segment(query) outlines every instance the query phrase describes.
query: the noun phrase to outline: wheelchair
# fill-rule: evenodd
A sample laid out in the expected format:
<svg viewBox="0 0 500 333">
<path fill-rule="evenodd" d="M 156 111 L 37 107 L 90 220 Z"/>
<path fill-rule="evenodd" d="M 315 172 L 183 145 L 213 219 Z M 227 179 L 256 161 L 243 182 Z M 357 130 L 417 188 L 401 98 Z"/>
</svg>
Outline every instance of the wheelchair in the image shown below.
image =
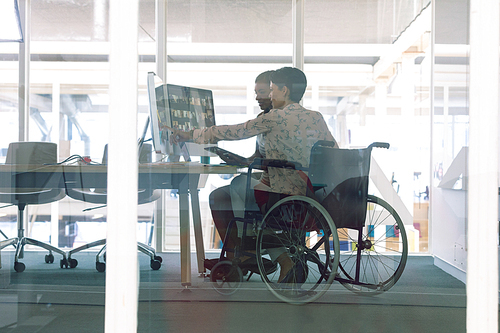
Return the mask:
<svg viewBox="0 0 500 333">
<path fill-rule="evenodd" d="M 229 224 L 226 235 L 230 234 L 232 228 L 237 226 L 241 233 L 241 243 L 233 249 L 229 249 L 223 244 L 219 260 L 211 269 L 210 279 L 216 291 L 227 296 L 233 293 L 242 285 L 244 275 L 259 274 L 269 290 L 280 300 L 294 304 L 302 304 L 315 301 L 327 291 L 335 279 L 348 290 L 363 295 L 375 295 L 387 291 L 398 281 L 405 267 L 408 251 L 407 238 L 403 223 L 396 211 L 385 201 L 368 193 L 369 173 L 372 148 L 390 148 L 388 143 L 374 143 L 363 149 L 335 149 L 333 142 L 319 141 L 312 147 L 309 168 L 304 168 L 298 163 L 274 160 L 256 159 L 248 168 L 245 218 L 234 218 Z M 252 170 L 259 169 L 264 170 L 271 167 L 307 171 L 313 195 L 304 196 L 285 196 L 272 205 L 265 214 L 247 209 L 250 205 L 249 195 L 253 195 L 250 177 Z M 277 258 L 284 258 L 292 267 L 286 275 L 280 273 L 281 264 Z M 234 260 L 226 260 L 226 253 L 234 251 Z M 250 257 L 252 265 L 240 260 L 244 257 Z"/>
</svg>

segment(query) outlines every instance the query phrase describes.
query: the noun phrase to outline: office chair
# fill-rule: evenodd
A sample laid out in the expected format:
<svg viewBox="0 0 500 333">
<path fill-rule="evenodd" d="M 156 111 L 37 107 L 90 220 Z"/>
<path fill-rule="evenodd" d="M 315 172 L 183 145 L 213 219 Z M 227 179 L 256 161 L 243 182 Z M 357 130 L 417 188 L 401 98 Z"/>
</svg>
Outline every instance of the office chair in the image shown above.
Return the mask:
<svg viewBox="0 0 500 333">
<path fill-rule="evenodd" d="M 25 265 L 17 260 L 24 258 L 24 245 L 29 244 L 44 248 L 50 252 L 45 257 L 45 263 L 54 263 L 54 257 L 52 252 L 60 253 L 63 257 L 62 261 L 66 259 L 66 253 L 63 251 L 49 244 L 24 236 L 24 210 L 26 205 L 43 204 L 54 202 L 60 200 L 65 196 L 65 192 L 63 188 L 51 188 L 52 185 L 58 186 L 63 173 L 44 170 L 44 165 L 57 163 L 57 144 L 48 142 L 17 142 L 9 144 L 6 159 L 6 165 L 13 165 L 13 172 L 11 173 L 10 186 L 6 187 L 0 189 L 0 202 L 18 206 L 18 216 L 17 221 L 18 237 L 0 241 L 0 250 L 11 245 L 16 247 L 14 262 L 14 268 L 16 272 L 23 272 L 25 269 Z M 21 165 L 28 165 L 31 167 L 21 167 Z"/>
<path fill-rule="evenodd" d="M 76 187 L 66 189 L 66 194 L 73 199 L 90 203 L 103 205 L 107 205 L 107 193 L 106 189 L 96 189 L 85 186 L 85 181 L 82 177 L 80 184 Z M 105 261 L 106 239 L 102 239 L 86 244 L 71 250 L 67 254 L 67 262 L 66 267 L 74 268 L 78 265 L 78 261 L 72 257 L 73 254 L 92 247 L 103 246 L 98 252 L 96 256 L 96 269 L 100 272 L 105 272 L 105 263 L 100 261 L 100 257 L 103 256 Z M 150 267 L 154 270 L 158 270 L 161 266 L 162 258 L 156 255 L 155 249 L 148 245 L 138 242 L 138 250 L 147 255 L 151 258 Z M 138 189 L 138 205 L 153 202 L 159 198 L 161 194 L 161 190 L 145 189 Z M 151 152 L 152 146 L 149 144 L 143 144 L 141 147 L 139 161 L 143 163 L 147 162 L 151 162 Z M 107 146 L 106 144 L 103 155 L 102 164 L 107 164 Z"/>
</svg>

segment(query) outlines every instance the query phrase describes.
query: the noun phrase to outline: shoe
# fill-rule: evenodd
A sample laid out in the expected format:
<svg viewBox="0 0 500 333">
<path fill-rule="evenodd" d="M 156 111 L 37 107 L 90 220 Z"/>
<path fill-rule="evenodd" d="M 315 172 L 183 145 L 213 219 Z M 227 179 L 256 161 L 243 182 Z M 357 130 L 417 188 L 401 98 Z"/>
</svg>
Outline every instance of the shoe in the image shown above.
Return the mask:
<svg viewBox="0 0 500 333">
<path fill-rule="evenodd" d="M 254 256 L 245 260 L 238 265 L 242 270 L 246 269 L 251 272 L 258 274 L 260 274 L 260 271 L 258 265 L 257 260 Z M 266 270 L 266 275 L 273 273 L 277 268 L 277 264 L 273 263 L 270 259 L 263 258 L 264 266 L 265 272 Z"/>
<path fill-rule="evenodd" d="M 246 269 L 251 272 L 258 274 L 260 274 L 256 258 L 255 257 L 251 257 L 238 264 L 238 265 L 242 270 Z M 277 264 L 273 263 L 271 260 L 263 258 L 264 262 L 264 267 L 266 271 L 266 274 L 270 274 L 277 270 Z M 204 259 L 204 268 L 211 271 L 213 268 L 220 260 L 218 257 L 213 259 Z M 229 260 L 225 258 L 224 260 Z"/>
<path fill-rule="evenodd" d="M 213 259 L 205 259 L 204 262 L 204 268 L 211 271 L 214 266 L 218 263 L 220 259 L 219 258 L 215 258 Z"/>
</svg>

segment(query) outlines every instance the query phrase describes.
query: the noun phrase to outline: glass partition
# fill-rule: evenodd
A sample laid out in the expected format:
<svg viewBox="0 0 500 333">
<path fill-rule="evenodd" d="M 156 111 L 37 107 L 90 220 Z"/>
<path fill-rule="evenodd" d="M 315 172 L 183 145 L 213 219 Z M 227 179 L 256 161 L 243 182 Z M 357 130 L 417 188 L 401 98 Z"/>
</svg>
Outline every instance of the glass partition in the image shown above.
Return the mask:
<svg viewBox="0 0 500 333">
<path fill-rule="evenodd" d="M 167 46 L 168 58 L 166 83 L 208 89 L 213 92 L 216 124 L 237 124 L 253 118 L 261 111 L 255 98 L 254 88 L 256 76 L 262 72 L 291 64 L 291 42 L 292 22 L 290 1 L 267 1 L 265 4 L 259 1 L 194 1 L 168 1 L 167 6 Z M 200 200 L 205 246 L 208 250 L 220 247 L 219 236 L 213 226 L 212 219 L 208 204 L 208 198 L 212 189 L 229 184 L 234 175 L 210 175 L 200 189 Z M 178 220 L 175 216 L 177 201 L 176 190 L 166 196 L 169 215 L 166 222 L 164 247 L 168 250 L 178 248 Z M 221 141 L 218 146 L 233 151 L 237 151 L 244 156 L 251 156 L 255 150 L 255 138 L 241 141 Z M 211 155 L 210 162 L 215 163 L 223 162 L 215 155 Z M 195 153 L 192 159 L 199 160 Z"/>
<path fill-rule="evenodd" d="M 2 117 L 2 123 L 7 125 L 0 135 L 1 145 L 1 162 L 4 162 L 7 150 L 8 144 L 13 141 L 16 141 L 18 137 L 19 122 L 18 111 L 18 87 L 19 77 L 18 73 L 19 69 L 19 63 L 18 59 L 19 47 L 19 43 L 0 43 L 1 56 L 0 65 L 2 68 L 2 81 L 0 87 L 0 91 L 2 95 L 0 100 L 1 106 L 0 116 Z"/>
<path fill-rule="evenodd" d="M 305 108 L 319 111 L 341 148 L 361 149 L 376 141 L 391 143 L 390 150 L 374 149 L 368 194 L 382 198 L 398 211 L 401 221 L 391 217 L 385 229 L 385 243 L 391 249 L 401 246 L 400 224 L 406 231 L 408 253 L 432 253 L 458 270 L 464 270 L 465 220 L 461 214 L 466 204 L 463 195 L 466 183 L 460 162 L 468 143 L 467 78 L 467 5 L 441 2 L 436 11 L 436 44 L 431 55 L 431 1 L 341 1 L 309 0 L 297 2 L 304 4 L 304 70 L 308 82 L 302 103 Z M 68 256 L 70 250 L 106 238 L 106 204 L 91 202 L 90 196 L 106 195 L 105 183 L 83 186 L 85 170 L 102 167 L 111 120 L 109 116 L 109 2 L 105 0 L 83 0 L 75 1 L 31 1 L 31 65 L 29 141 L 57 142 L 59 163 L 73 155 L 90 158 L 85 162 L 75 158 L 67 163 L 83 172 L 67 173 L 65 182 L 81 182 L 88 200 L 67 196 L 58 202 L 29 208 L 26 234 L 65 250 L 66 262 L 56 252 L 53 266 L 44 263 L 46 252 L 30 245 L 23 260 L 27 269 L 20 274 L 13 271 L 14 247 L 3 248 L 0 275 L 2 303 L 9 319 L 0 319 L 0 327 L 21 329 L 30 325 L 35 329 L 104 331 L 105 255 L 101 250 L 104 243 Z M 262 281 L 255 266 L 241 269 L 242 284 L 230 274 L 227 285 L 210 279 L 211 270 L 205 270 L 203 258 L 217 259 L 223 244 L 214 224 L 209 199 L 214 190 L 229 185 L 243 169 L 232 167 L 203 167 L 200 162 L 216 165 L 224 162 L 216 155 L 191 154 L 191 163 L 169 164 L 175 160 L 151 150 L 150 129 L 145 136 L 148 158 L 139 166 L 140 184 L 153 184 L 163 191 L 163 211 L 155 201 L 157 192 L 138 206 L 137 227 L 138 242 L 156 246 L 156 257 L 139 253 L 139 332 L 188 331 L 199 329 L 238 331 L 248 327 L 256 331 L 276 330 L 308 330 L 312 321 L 343 330 L 362 329 L 357 324 L 365 312 L 358 305 L 369 306 L 381 324 L 409 331 L 415 321 L 394 321 L 407 315 L 408 305 L 431 326 L 442 321 L 443 313 L 429 314 L 427 307 L 442 303 L 455 319 L 453 329 L 463 329 L 465 315 L 464 284 L 436 268 L 429 256 L 411 256 L 395 288 L 373 299 L 394 309 L 366 304 L 355 284 L 334 282 L 324 295 L 297 315 L 288 303 L 286 288 L 272 288 L 281 281 Z M 255 93 L 255 78 L 259 73 L 292 65 L 294 1 L 288 0 L 167 0 L 167 76 L 164 83 L 212 90 L 216 125 L 233 125 L 253 119 L 261 112 Z M 17 45 L 0 43 L 0 114 L 3 131 L 0 135 L 0 159 L 5 158 L 8 143 L 18 139 L 17 88 L 18 84 Z M 139 1 L 139 42 L 137 139 L 142 133 L 149 116 L 147 73 L 155 71 L 155 0 Z M 306 248 L 321 252 L 322 259 L 334 252 L 335 242 L 317 243 L 325 234 L 308 228 Z M 248 158 L 256 150 L 256 138 L 239 141 L 220 141 L 218 146 Z M 0 229 L 9 237 L 17 234 L 17 207 L 1 209 Z M 372 247 L 357 240 L 348 242 L 349 233 L 337 243 L 339 250 L 355 253 L 360 246 L 371 256 Z M 306 293 L 312 300 L 333 273 L 316 264 L 318 285 Z M 451 215 L 440 207 L 451 201 L 462 207 Z M 74 320 L 64 310 L 71 306 L 82 319 Z M 413 299 L 421 288 L 433 290 L 418 300 Z M 460 227 L 449 227 L 449 216 L 456 217 Z M 249 301 L 260 314 L 248 316 Z M 136 163 L 136 156 L 123 156 L 124 163 Z M 155 221 L 154 214 L 163 214 L 163 225 Z M 389 271 L 399 276 L 402 270 L 391 265 Z M 381 205 L 371 202 L 370 210 L 378 212 Z M 449 176 L 451 187 L 443 188 L 443 179 Z M 431 293 L 446 287 L 446 296 Z M 375 294 L 382 291 L 376 287 L 363 290 Z M 374 241 L 375 231 L 367 233 L 367 240 Z M 344 266 L 343 276 L 354 275 Z M 461 15 L 443 15 L 452 9 Z M 430 278 L 445 282 L 432 285 Z M 304 315 L 315 307 L 321 310 Z"/>
<path fill-rule="evenodd" d="M 321 111 L 332 128 L 332 132 L 342 148 L 365 147 L 376 141 L 390 142 L 391 147 L 388 152 L 374 151 L 374 163 L 380 165 L 382 173 L 378 175 L 373 171 L 370 193 L 380 195 L 394 205 L 405 203 L 402 207 L 409 214 L 404 223 L 410 235 L 410 252 L 428 252 L 429 162 L 430 129 L 429 120 L 430 25 L 430 1 L 386 2 L 369 2 L 362 6 L 355 2 L 308 1 L 305 6 L 305 70 L 310 82 L 304 105 Z M 418 31 L 410 38 L 403 32 L 410 27 Z M 392 192 L 379 192 L 386 185 L 393 188 Z M 324 20 L 328 20 L 328 24 L 318 27 Z M 405 51 L 397 53 L 392 50 L 397 48 Z"/>
<path fill-rule="evenodd" d="M 432 188 L 431 214 L 433 223 L 432 228 L 433 239 L 432 244 L 436 265 L 464 282 L 467 263 L 467 238 L 466 234 L 467 222 L 467 175 L 469 135 L 468 127 L 469 119 L 469 28 L 468 24 L 469 10 L 468 2 L 457 3 L 452 14 L 440 2 L 436 3 L 435 52 L 434 69 L 434 83 L 432 125 Z M 454 26 L 452 34 L 450 26 L 441 24 L 445 21 L 452 22 Z"/>
</svg>

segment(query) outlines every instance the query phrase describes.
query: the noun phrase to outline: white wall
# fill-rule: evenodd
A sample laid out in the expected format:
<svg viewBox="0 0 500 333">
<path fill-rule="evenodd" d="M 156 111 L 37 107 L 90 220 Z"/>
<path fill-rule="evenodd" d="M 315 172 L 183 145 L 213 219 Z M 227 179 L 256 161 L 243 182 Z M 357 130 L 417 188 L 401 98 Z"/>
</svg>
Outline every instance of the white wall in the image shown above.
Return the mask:
<svg viewBox="0 0 500 333">
<path fill-rule="evenodd" d="M 459 190 L 434 188 L 431 200 L 432 214 L 432 235 L 431 239 L 435 265 L 465 283 L 466 279 L 466 260 L 467 256 L 466 249 L 466 206 L 467 190 Z"/>
</svg>

